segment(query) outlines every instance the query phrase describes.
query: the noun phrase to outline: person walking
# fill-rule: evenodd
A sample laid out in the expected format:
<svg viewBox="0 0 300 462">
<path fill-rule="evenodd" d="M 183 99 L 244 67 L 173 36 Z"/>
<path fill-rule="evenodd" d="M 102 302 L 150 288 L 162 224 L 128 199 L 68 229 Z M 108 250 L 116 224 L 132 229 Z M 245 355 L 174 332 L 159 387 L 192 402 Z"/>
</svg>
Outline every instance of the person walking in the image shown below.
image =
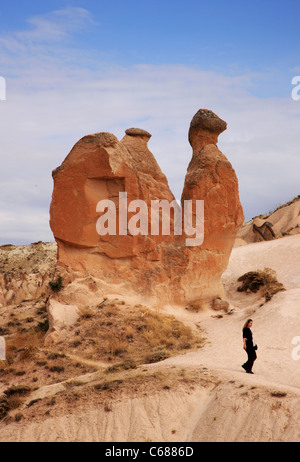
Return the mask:
<svg viewBox="0 0 300 462">
<path fill-rule="evenodd" d="M 243 328 L 243 347 L 246 352 L 247 352 L 248 358 L 247 362 L 245 362 L 242 366 L 245 370 L 248 373 L 253 374 L 252 369 L 255 360 L 256 360 L 257 356 L 256 354 L 257 346 L 253 339 L 251 328 L 253 324 L 253 320 L 252 319 L 248 319 L 244 325 Z"/>
</svg>

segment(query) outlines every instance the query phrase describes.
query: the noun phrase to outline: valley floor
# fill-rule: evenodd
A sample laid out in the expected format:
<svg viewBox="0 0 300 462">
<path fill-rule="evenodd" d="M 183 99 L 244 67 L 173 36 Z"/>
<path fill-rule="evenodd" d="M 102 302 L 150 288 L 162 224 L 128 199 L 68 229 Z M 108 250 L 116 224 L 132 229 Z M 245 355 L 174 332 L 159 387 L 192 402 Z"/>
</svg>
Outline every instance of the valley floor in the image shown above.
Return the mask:
<svg viewBox="0 0 300 462">
<path fill-rule="evenodd" d="M 104 402 L 98 402 L 96 397 L 79 401 L 77 405 L 62 406 L 60 413 L 51 413 L 45 418 L 45 407 L 39 412 L 39 403 L 32 405 L 37 407 L 31 420 L 0 422 L 0 441 L 59 441 L 152 442 L 241 441 L 300 441 L 300 354 L 297 347 L 300 343 L 300 234 L 272 241 L 252 244 L 234 249 L 223 280 L 231 310 L 231 314 L 209 311 L 192 313 L 180 308 L 166 307 L 166 312 L 191 325 L 200 326 L 207 343 L 199 350 L 173 357 L 126 374 L 136 374 L 130 389 L 119 394 L 113 394 Z M 269 302 L 263 304 L 258 294 L 237 293 L 237 278 L 246 272 L 270 267 L 276 271 L 278 280 L 284 284 L 285 291 L 277 293 Z M 246 359 L 246 354 L 242 348 L 242 328 L 247 317 L 254 320 L 252 330 L 258 347 L 257 358 L 253 369 L 254 375 L 246 374 L 240 366 Z M 59 393 L 62 389 L 57 387 L 37 391 L 37 402 L 43 392 L 50 401 L 52 394 L 59 401 Z M 91 383 L 98 378 L 92 373 L 81 379 Z"/>
</svg>

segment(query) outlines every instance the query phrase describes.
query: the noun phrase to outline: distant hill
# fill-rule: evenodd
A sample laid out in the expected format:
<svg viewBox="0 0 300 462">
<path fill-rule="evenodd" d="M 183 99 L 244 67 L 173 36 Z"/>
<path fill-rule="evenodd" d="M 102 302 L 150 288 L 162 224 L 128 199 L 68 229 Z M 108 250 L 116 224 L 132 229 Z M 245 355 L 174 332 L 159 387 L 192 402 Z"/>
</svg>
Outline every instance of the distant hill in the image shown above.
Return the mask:
<svg viewBox="0 0 300 462">
<path fill-rule="evenodd" d="M 297 234 L 300 234 L 300 195 L 287 203 L 278 207 L 275 211 L 265 215 L 259 215 L 243 225 L 238 232 L 234 247 L 237 247 L 251 243 L 276 239 Z"/>
</svg>

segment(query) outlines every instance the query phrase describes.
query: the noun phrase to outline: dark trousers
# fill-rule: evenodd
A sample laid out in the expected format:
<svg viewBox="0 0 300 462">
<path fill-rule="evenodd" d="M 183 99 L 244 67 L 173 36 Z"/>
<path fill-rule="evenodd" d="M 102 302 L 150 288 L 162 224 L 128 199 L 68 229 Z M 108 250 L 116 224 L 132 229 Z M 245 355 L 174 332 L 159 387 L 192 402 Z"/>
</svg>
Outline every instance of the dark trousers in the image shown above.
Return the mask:
<svg viewBox="0 0 300 462">
<path fill-rule="evenodd" d="M 246 350 L 248 356 L 248 360 L 244 365 L 244 366 L 247 371 L 251 371 L 253 366 L 253 364 L 257 357 L 256 353 L 257 352 L 253 349 Z"/>
</svg>

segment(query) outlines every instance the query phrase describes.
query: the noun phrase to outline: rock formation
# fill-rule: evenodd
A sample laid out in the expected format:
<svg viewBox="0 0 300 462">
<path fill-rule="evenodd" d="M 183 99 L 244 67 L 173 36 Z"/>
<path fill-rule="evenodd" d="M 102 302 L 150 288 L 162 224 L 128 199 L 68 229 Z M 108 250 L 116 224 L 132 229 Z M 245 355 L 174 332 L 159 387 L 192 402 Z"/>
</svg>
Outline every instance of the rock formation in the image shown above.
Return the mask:
<svg viewBox="0 0 300 462">
<path fill-rule="evenodd" d="M 182 196 L 182 200 L 195 200 L 200 199 L 204 200 L 204 228 L 205 236 L 203 244 L 198 248 L 190 248 L 190 275 L 194 275 L 191 281 L 193 291 L 201 300 L 203 289 L 207 298 L 216 298 L 224 296 L 221 280 L 222 273 L 226 269 L 237 231 L 244 221 L 243 211 L 239 200 L 238 183 L 235 173 L 230 163 L 222 152 L 217 147 L 218 136 L 227 128 L 227 124 L 210 110 L 201 109 L 195 115 L 191 121 L 189 133 L 189 141 L 193 149 L 193 155 L 187 170 Z"/>
<path fill-rule="evenodd" d="M 276 238 L 275 234 L 272 228 L 273 226 L 271 222 L 265 221 L 261 226 L 257 226 L 254 222 L 252 228 L 254 233 L 256 233 L 260 236 L 262 240 L 271 240 Z"/>
<path fill-rule="evenodd" d="M 55 270 L 56 260 L 56 249 L 57 247 L 55 243 L 45 243 L 39 242 L 34 244 L 19 246 L 5 245 L 0 247 L 0 306 L 16 305 L 22 302 L 34 300 L 45 297 L 49 292 L 49 282 L 52 281 Z"/>
<path fill-rule="evenodd" d="M 297 197 L 285 204 L 280 206 L 273 212 L 255 217 L 251 220 L 243 225 L 238 232 L 234 246 L 237 247 L 251 243 L 271 240 L 294 235 L 300 233 L 300 196 Z"/>
<path fill-rule="evenodd" d="M 218 135 L 226 129 L 226 123 L 209 110 L 199 110 L 192 120 L 189 133 L 189 140 L 193 149 L 193 156 L 187 171 L 181 202 L 182 208 L 177 205 L 166 178 L 147 146 L 151 135 L 144 130 L 133 128 L 126 130 L 124 138 L 120 141 L 111 133 L 98 133 L 86 136 L 77 142 L 60 167 L 53 171 L 54 187 L 50 211 L 50 225 L 58 245 L 57 271 L 70 281 L 79 278 L 93 277 L 104 294 L 121 294 L 125 296 L 137 296 L 149 303 L 191 305 L 206 306 L 215 298 L 224 298 L 221 276 L 226 267 L 237 232 L 243 221 L 243 214 L 239 199 L 237 178 L 230 163 L 217 147 Z M 195 202 L 204 200 L 204 239 L 186 246 L 191 233 L 187 233 L 184 221 L 184 200 L 193 203 L 193 224 L 198 223 Z M 170 218 L 170 232 L 168 232 L 168 205 L 161 216 L 155 207 L 172 203 Z M 173 232 L 180 227 L 183 233 Z"/>
</svg>

